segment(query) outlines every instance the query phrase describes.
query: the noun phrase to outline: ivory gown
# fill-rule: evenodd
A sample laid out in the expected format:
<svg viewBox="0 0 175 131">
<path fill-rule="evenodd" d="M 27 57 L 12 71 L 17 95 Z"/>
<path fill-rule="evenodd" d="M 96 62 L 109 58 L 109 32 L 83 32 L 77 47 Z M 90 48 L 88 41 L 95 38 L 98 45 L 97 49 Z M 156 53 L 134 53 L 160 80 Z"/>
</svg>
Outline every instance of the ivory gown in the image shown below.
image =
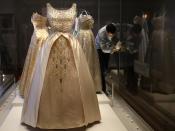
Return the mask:
<svg viewBox="0 0 175 131">
<path fill-rule="evenodd" d="M 22 122 L 33 127 L 38 127 L 44 129 L 64 129 L 80 127 L 85 126 L 96 121 L 100 121 L 101 118 L 98 103 L 92 78 L 88 67 L 87 62 L 79 43 L 77 39 L 70 33 L 73 26 L 76 15 L 76 4 L 73 4 L 71 8 L 66 10 L 57 10 L 53 8 L 50 4 L 47 4 L 47 14 L 48 20 L 50 24 L 52 32 L 44 44 L 38 57 L 33 79 L 32 84 L 30 88 L 28 88 L 27 94 L 25 98 L 23 109 L 22 118 Z"/>
<path fill-rule="evenodd" d="M 32 24 L 33 24 L 34 30 L 29 47 L 25 62 L 19 85 L 19 88 L 20 94 L 23 98 L 25 93 L 24 93 L 26 88 L 28 88 L 31 82 L 33 75 L 35 65 L 36 61 L 36 58 L 42 46 L 44 41 L 45 41 L 48 36 L 48 32 L 47 30 L 46 23 L 47 19 L 46 18 L 42 16 L 37 13 L 33 13 L 31 20 Z"/>
<path fill-rule="evenodd" d="M 99 60 L 96 48 L 95 47 L 95 40 L 94 35 L 92 31 L 93 26 L 94 22 L 92 16 L 88 15 L 80 15 L 79 17 L 79 21 L 80 29 L 78 35 L 78 39 L 86 57 L 90 71 L 91 74 L 94 82 L 96 92 L 100 92 L 102 91 L 101 74 L 100 69 Z"/>
</svg>

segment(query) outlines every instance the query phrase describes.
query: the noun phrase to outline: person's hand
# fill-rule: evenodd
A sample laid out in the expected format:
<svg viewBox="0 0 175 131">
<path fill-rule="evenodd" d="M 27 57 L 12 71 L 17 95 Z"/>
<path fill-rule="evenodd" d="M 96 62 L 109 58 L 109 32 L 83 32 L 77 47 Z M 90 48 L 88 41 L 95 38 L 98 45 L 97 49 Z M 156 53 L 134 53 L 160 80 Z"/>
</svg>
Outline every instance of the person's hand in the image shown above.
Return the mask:
<svg viewBox="0 0 175 131">
<path fill-rule="evenodd" d="M 111 52 L 111 54 L 115 53 L 116 51 L 114 47 Z"/>
<path fill-rule="evenodd" d="M 111 54 L 112 54 L 121 50 L 122 46 L 122 43 L 119 41 L 118 41 L 115 47 L 112 49 Z"/>
<path fill-rule="evenodd" d="M 120 50 L 122 46 L 122 42 L 120 41 L 118 41 L 115 47 L 115 49 L 119 51 Z"/>
</svg>

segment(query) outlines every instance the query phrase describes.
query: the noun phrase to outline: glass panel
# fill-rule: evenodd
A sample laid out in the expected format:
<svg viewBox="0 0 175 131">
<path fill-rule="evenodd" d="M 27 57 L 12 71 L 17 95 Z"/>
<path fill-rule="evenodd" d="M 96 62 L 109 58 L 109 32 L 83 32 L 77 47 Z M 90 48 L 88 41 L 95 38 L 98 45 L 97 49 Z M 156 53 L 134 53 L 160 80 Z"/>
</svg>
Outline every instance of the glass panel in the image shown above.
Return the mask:
<svg viewBox="0 0 175 131">
<path fill-rule="evenodd" d="M 17 68 L 17 48 L 16 44 L 17 42 L 15 28 L 16 30 L 15 21 L 15 14 L 13 13 L 3 12 L 1 8 L 0 15 L 0 100 L 2 96 L 3 97 L 4 94 L 14 82 L 14 77 L 16 76 Z"/>
<path fill-rule="evenodd" d="M 170 1 L 156 0 L 157 1 L 141 0 L 143 1 L 137 0 L 132 1 L 128 0 L 122 0 L 122 30 L 120 35 L 125 36 L 120 39 L 125 50 L 118 52 L 113 60 L 115 61 L 117 66 L 115 71 L 111 71 L 111 76 L 113 77 L 113 81 L 117 86 L 118 91 L 139 114 L 156 130 L 162 131 L 166 129 L 171 130 L 175 129 L 175 122 L 174 124 L 175 116 L 175 80 L 174 82 L 175 75 L 175 71 L 173 67 L 175 66 L 175 35 L 174 37 L 175 31 L 175 17 L 174 8 Z M 127 30 L 124 30 L 123 24 L 127 24 Z M 166 127 L 164 123 L 167 123 Z"/>
</svg>

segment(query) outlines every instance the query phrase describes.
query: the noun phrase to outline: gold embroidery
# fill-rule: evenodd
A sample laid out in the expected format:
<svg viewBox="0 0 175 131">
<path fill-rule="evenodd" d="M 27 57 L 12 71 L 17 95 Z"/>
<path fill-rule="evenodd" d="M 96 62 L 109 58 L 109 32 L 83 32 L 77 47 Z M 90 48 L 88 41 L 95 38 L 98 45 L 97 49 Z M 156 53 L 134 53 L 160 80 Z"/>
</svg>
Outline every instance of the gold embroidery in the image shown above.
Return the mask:
<svg viewBox="0 0 175 131">
<path fill-rule="evenodd" d="M 76 15 L 76 4 L 73 4 L 71 8 L 66 10 L 58 10 L 54 8 L 48 3 L 47 6 L 47 17 L 52 29 L 53 30 L 63 32 L 70 32 L 74 23 L 74 22 Z"/>
<path fill-rule="evenodd" d="M 59 80 L 59 85 L 62 85 L 59 87 L 61 92 L 63 91 L 62 86 L 63 81 L 64 83 L 64 78 L 65 78 L 69 71 L 73 67 L 75 67 L 75 63 L 72 60 L 74 59 L 72 53 L 72 51 L 69 44 L 68 40 L 62 36 L 60 36 L 55 42 L 53 46 L 52 47 L 51 52 L 49 58 L 50 56 L 50 61 L 48 63 L 48 67 L 51 72 L 52 75 L 53 73 L 53 76 L 57 76 L 57 77 Z"/>
</svg>

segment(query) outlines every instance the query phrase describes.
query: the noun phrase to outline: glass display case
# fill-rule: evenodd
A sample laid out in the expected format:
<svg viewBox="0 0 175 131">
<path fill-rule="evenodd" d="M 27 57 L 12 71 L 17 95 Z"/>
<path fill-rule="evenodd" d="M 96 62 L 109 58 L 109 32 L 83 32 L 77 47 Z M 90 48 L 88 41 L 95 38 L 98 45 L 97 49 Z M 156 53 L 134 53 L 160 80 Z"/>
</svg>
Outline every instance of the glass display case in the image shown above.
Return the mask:
<svg viewBox="0 0 175 131">
<path fill-rule="evenodd" d="M 0 99 L 2 98 L 5 93 L 11 86 L 14 83 L 16 71 L 17 65 L 17 58 L 16 41 L 15 23 L 15 17 L 13 13 L 1 13 L 0 11 Z"/>
<path fill-rule="evenodd" d="M 117 24 L 117 30 L 118 38 L 122 44 L 123 49 L 110 55 L 110 58 L 108 67 L 110 71 L 106 78 L 106 82 L 110 87 L 113 83 L 115 89 L 132 107 L 136 112 L 142 116 L 144 120 L 150 124 L 156 131 L 175 131 L 175 74 L 175 28 L 175 10 L 171 0 L 168 1 L 164 0 L 106 0 L 108 1 L 102 0 L 49 0 L 19 0 L 17 3 L 16 0 L 9 0 L 0 6 L 0 98 L 14 82 L 14 78 L 19 80 L 22 72 L 28 49 L 33 31 L 33 27 L 31 21 L 32 12 L 37 12 L 46 17 L 46 3 L 49 2 L 56 8 L 66 8 L 71 6 L 73 2 L 77 3 L 78 15 L 84 10 L 88 11 L 88 13 L 92 15 L 94 19 L 93 33 L 96 36 L 99 29 L 105 25 L 113 22 Z M 141 28 L 140 33 L 134 34 L 133 31 L 137 30 L 138 24 Z M 133 47 L 128 45 L 132 41 L 135 46 Z M 131 40 L 130 37 L 134 38 Z"/>
<path fill-rule="evenodd" d="M 175 114 L 174 116 L 175 108 L 175 86 L 174 75 L 175 57 L 174 53 L 175 51 L 174 44 L 175 40 L 174 33 L 174 10 L 172 6 L 170 1 L 148 1 L 144 0 L 140 1 L 135 0 L 133 1 L 126 0 L 122 0 L 120 5 L 122 9 L 121 18 L 122 24 L 127 23 L 132 25 L 137 24 L 141 21 L 142 29 L 139 36 L 134 39 L 140 39 L 139 46 L 136 48 L 137 50 L 136 56 L 135 56 L 127 50 L 118 52 L 113 56 L 112 61 L 116 67 L 115 70 L 111 70 L 110 76 L 111 75 L 116 88 L 119 93 L 154 129 L 160 131 L 166 131 L 164 130 L 173 131 L 175 128 Z M 119 39 L 124 43 L 123 45 L 124 47 L 129 40 L 123 38 Z M 124 30 L 120 30 L 122 34 L 124 33 Z M 136 18 L 140 17 L 140 21 Z"/>
</svg>

